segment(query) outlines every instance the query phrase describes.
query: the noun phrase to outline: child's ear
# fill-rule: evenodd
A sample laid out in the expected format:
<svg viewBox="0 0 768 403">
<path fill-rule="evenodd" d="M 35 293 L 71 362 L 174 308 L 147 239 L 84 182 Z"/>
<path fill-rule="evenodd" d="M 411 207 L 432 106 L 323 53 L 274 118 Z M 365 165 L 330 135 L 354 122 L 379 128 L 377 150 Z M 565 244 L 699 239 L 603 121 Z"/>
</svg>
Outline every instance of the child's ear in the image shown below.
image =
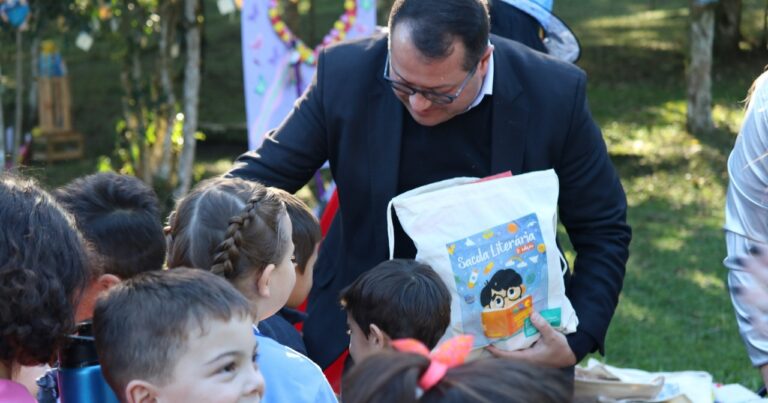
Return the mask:
<svg viewBox="0 0 768 403">
<path fill-rule="evenodd" d="M 150 383 L 142 380 L 133 380 L 126 386 L 125 393 L 126 401 L 129 403 L 154 403 L 157 401 L 158 393 L 156 387 Z"/>
<path fill-rule="evenodd" d="M 390 341 L 389 336 L 376 325 L 374 324 L 370 324 L 369 329 L 369 333 L 368 340 L 377 347 L 383 348 L 388 346 Z"/>
<path fill-rule="evenodd" d="M 122 281 L 120 278 L 112 274 L 102 274 L 97 280 L 98 287 L 101 294 L 107 291 Z"/>
<path fill-rule="evenodd" d="M 268 298 L 270 295 L 269 283 L 270 284 L 271 275 L 277 267 L 273 264 L 268 264 L 258 279 L 256 283 L 258 295 L 263 298 Z"/>
</svg>

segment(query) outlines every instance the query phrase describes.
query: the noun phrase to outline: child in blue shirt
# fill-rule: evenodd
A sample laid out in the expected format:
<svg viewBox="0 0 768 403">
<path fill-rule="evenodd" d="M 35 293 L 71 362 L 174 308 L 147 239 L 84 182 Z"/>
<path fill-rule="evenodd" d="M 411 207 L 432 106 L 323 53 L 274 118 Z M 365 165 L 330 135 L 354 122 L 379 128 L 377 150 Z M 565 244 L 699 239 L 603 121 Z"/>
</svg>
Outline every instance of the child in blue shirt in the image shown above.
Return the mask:
<svg viewBox="0 0 768 403">
<path fill-rule="evenodd" d="M 284 306 L 294 287 L 296 274 L 293 262 L 294 246 L 292 240 L 292 225 L 284 203 L 274 190 L 255 182 L 234 178 L 214 178 L 201 183 L 179 202 L 169 221 L 168 268 L 181 266 L 202 268 L 227 279 L 249 300 L 258 321 L 272 316 Z M 305 356 L 260 334 L 257 327 L 253 329 L 259 344 L 258 362 L 267 385 L 263 402 L 337 402 L 336 397 L 319 367 Z"/>
<path fill-rule="evenodd" d="M 291 294 L 285 306 L 276 314 L 259 323 L 259 329 L 262 334 L 305 355 L 306 349 L 301 335 L 294 326 L 296 323 L 305 321 L 306 314 L 297 309 L 306 299 L 312 286 L 313 269 L 317 256 L 318 247 L 321 240 L 321 232 L 318 220 L 305 203 L 295 196 L 281 189 L 272 188 L 285 204 L 292 227 L 292 240 L 294 244 L 294 264 L 296 272 L 296 281 Z"/>
</svg>

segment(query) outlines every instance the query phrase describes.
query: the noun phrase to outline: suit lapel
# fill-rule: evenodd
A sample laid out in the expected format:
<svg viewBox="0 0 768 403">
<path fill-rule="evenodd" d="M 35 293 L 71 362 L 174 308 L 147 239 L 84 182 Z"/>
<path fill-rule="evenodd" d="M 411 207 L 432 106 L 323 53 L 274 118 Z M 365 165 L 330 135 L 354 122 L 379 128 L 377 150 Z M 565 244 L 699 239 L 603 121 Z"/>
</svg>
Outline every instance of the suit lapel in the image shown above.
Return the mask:
<svg viewBox="0 0 768 403">
<path fill-rule="evenodd" d="M 491 173 L 493 174 L 510 171 L 514 174 L 522 173 L 530 112 L 528 105 L 524 103 L 525 97 L 520 96 L 522 92 L 522 87 L 509 62 L 505 60 L 505 55 L 499 50 L 502 44 L 498 44 L 494 56 L 494 61 L 493 110 L 491 141 Z"/>
</svg>

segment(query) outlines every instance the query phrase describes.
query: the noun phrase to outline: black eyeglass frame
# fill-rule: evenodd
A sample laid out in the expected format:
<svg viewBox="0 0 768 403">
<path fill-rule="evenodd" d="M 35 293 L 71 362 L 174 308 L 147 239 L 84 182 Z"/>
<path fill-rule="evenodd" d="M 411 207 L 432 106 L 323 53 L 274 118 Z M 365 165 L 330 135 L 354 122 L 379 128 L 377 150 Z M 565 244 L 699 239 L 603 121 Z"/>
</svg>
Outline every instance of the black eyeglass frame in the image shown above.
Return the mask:
<svg viewBox="0 0 768 403">
<path fill-rule="evenodd" d="M 475 65 L 460 85 L 455 94 L 438 93 L 433 91 L 417 89 L 407 84 L 392 79 L 389 74 L 390 62 L 390 54 L 388 51 L 385 66 L 383 74 L 383 78 L 394 90 L 410 96 L 414 95 L 417 93 L 421 94 L 426 99 L 437 104 L 445 105 L 453 103 L 461 94 L 477 70 L 478 65 Z"/>
</svg>

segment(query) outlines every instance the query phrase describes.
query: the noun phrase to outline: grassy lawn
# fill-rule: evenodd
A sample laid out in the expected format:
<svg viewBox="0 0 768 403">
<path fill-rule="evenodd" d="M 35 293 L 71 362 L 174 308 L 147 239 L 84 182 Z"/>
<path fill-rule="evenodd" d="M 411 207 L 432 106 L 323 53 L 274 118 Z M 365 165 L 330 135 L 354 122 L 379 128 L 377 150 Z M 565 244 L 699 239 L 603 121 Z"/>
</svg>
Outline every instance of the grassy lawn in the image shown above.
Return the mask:
<svg viewBox="0 0 768 403">
<path fill-rule="evenodd" d="M 768 62 L 768 54 L 745 47 L 742 55 L 717 58 L 713 74 L 714 117 L 719 130 L 706 135 L 692 135 L 685 130 L 685 57 L 687 50 L 687 0 L 557 0 L 555 12 L 574 29 L 584 49 L 579 64 L 590 76 L 588 94 L 593 114 L 603 131 L 615 164 L 620 173 L 630 203 L 629 218 L 634 233 L 624 290 L 608 336 L 605 361 L 611 365 L 656 371 L 703 370 L 712 373 L 716 381 L 726 383 L 737 382 L 754 389 L 760 384 L 757 371 L 751 368 L 737 330 L 726 286 L 726 272 L 721 263 L 725 253 L 722 231 L 727 156 L 735 138 L 742 115 L 742 101 L 750 84 Z M 200 120 L 228 125 L 223 132 L 207 132 L 209 140 L 200 144 L 196 172 L 200 178 L 227 170 L 232 159 L 245 148 L 244 114 L 240 52 L 239 18 L 219 16 L 214 0 L 206 0 L 206 42 Z M 29 171 L 53 187 L 96 169 L 96 156 L 109 153 L 114 136 L 114 122 L 120 113 L 118 75 L 119 66 L 98 43 L 88 55 L 73 48 L 66 51 L 74 87 L 76 125 L 88 136 L 91 148 L 85 161 L 31 167 Z M 755 42 L 760 35 L 763 1 L 745 0 L 743 32 Z M 340 6 L 318 0 L 318 16 L 335 19 Z M 314 29 L 322 32 L 324 23 L 318 22 Z M 2 71 L 12 71 L 7 63 Z"/>
<path fill-rule="evenodd" d="M 618 309 L 608 333 L 605 362 L 615 366 L 639 368 L 652 371 L 703 370 L 710 372 L 718 383 L 736 382 L 755 389 L 760 383 L 757 371 L 752 369 L 739 336 L 727 289 L 726 272 L 721 263 L 725 253 L 722 230 L 724 195 L 727 184 L 726 160 L 741 121 L 743 100 L 750 84 L 768 62 L 767 54 L 751 51 L 737 57 L 721 57 L 715 61 L 713 75 L 714 118 L 719 130 L 706 135 L 695 136 L 685 131 L 685 55 L 687 51 L 687 1 L 624 1 L 592 0 L 588 2 L 556 1 L 556 11 L 575 31 L 583 46 L 583 56 L 578 64 L 588 72 L 590 79 L 588 94 L 593 114 L 602 128 L 614 162 L 620 173 L 629 201 L 629 219 L 634 234 L 624 288 Z M 746 37 L 759 38 L 760 2 L 745 1 L 744 30 Z"/>
</svg>

